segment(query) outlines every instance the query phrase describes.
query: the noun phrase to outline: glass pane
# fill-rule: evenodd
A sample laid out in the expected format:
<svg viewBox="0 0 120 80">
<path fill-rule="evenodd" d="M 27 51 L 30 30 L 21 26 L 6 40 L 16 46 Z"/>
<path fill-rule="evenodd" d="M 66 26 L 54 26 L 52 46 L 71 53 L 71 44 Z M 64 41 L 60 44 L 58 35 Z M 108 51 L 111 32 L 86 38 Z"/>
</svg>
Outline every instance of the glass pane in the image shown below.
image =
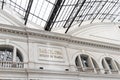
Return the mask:
<svg viewBox="0 0 120 80">
<path fill-rule="evenodd" d="M 83 65 L 83 67 L 89 67 L 88 62 L 88 57 L 84 56 L 81 56 L 81 60 Z"/>
<path fill-rule="evenodd" d="M 111 59 L 106 59 L 106 61 L 110 69 L 113 69 L 113 65 L 112 64 Z"/>
<path fill-rule="evenodd" d="M 13 57 L 13 52 L 6 49 L 2 49 L 1 51 L 0 49 L 0 61 L 12 61 Z"/>
</svg>

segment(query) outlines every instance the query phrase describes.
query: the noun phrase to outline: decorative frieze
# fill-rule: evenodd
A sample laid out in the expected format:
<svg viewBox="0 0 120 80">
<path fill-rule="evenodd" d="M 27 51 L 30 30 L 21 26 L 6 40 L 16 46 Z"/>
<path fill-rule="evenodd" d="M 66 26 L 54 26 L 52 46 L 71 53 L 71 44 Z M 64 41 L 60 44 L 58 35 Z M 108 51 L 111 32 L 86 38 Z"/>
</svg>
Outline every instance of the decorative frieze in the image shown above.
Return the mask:
<svg viewBox="0 0 120 80">
<path fill-rule="evenodd" d="M 28 29 L 24 30 L 20 30 L 22 31 L 18 30 L 4 28 L 0 28 L 0 32 L 6 34 L 11 34 L 23 36 L 30 37 L 40 38 L 48 40 L 52 40 L 52 41 L 56 40 L 54 41 L 58 40 L 60 42 L 66 42 L 64 43 L 68 42 L 67 43 L 79 45 L 93 47 L 97 48 L 108 49 L 118 51 L 120 51 L 120 49 L 117 45 L 117 47 L 114 47 L 114 45 L 110 45 L 110 46 L 106 44 L 108 43 L 105 43 L 105 46 L 103 42 L 102 44 L 98 42 L 96 43 L 93 41 L 85 40 L 84 42 L 83 39 L 79 38 L 79 39 L 75 37 L 66 35 L 62 36 L 60 35 L 62 34 L 58 34 L 58 32 L 56 36 L 55 34 L 57 33 L 52 33 L 53 34 L 49 33 L 47 36 L 48 31 L 47 33 L 44 31 L 40 31 L 40 33 L 34 32 L 36 31 L 32 32 L 28 30 L 30 29 L 26 30 Z"/>
</svg>

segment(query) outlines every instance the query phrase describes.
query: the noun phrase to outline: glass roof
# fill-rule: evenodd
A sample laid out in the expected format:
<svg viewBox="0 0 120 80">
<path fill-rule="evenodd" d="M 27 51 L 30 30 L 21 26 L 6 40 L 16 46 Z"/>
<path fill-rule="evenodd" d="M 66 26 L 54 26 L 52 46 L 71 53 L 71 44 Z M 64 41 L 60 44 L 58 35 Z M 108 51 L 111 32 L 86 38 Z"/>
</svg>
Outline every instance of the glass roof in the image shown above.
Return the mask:
<svg viewBox="0 0 120 80">
<path fill-rule="evenodd" d="M 82 25 L 85 21 L 89 21 L 88 24 L 94 23 L 97 20 L 99 20 L 99 22 L 105 22 L 107 20 L 111 22 L 119 22 L 120 20 L 119 13 L 120 15 L 120 1 L 118 0 L 0 0 L 1 3 L 5 5 L 7 4 L 7 5 L 15 11 L 22 16 L 26 23 L 27 25 L 27 20 L 28 20 L 38 25 L 39 25 L 44 28 L 44 30 L 48 31 L 52 31 L 61 29 L 65 29 L 64 30 L 66 34 L 70 28 L 72 28 L 73 25 L 78 24 L 80 25 L 76 27 L 78 27 Z M 3 9 L 4 11 L 4 8 Z"/>
</svg>

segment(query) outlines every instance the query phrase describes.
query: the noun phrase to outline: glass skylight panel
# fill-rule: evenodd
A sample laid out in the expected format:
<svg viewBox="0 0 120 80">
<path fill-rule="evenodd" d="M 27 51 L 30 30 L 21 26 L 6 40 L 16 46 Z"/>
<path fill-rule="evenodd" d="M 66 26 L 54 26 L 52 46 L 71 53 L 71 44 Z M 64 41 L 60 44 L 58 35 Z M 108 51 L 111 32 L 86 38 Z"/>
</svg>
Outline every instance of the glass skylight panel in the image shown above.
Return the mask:
<svg viewBox="0 0 120 80">
<path fill-rule="evenodd" d="M 31 20 L 32 20 L 32 16 L 34 15 L 30 14 L 29 15 L 28 19 Z"/>
<path fill-rule="evenodd" d="M 65 5 L 67 5 L 69 1 L 72 1 L 70 0 L 65 0 L 64 6 Z"/>
<path fill-rule="evenodd" d="M 32 5 L 31 12 L 32 13 L 36 15 L 38 15 L 34 12 L 39 11 L 35 8 L 37 8 L 39 1 L 40 0 L 34 0 Z M 40 7 L 40 6 L 39 5 L 39 7 Z"/>
<path fill-rule="evenodd" d="M 47 0 L 45 1 L 49 1 L 54 4 L 56 0 Z"/>
<path fill-rule="evenodd" d="M 69 0 L 68 6 L 70 4 L 72 4 L 73 5 L 77 3 L 77 0 Z"/>
<path fill-rule="evenodd" d="M 32 17 L 28 19 L 35 23 L 39 25 L 42 24 L 40 25 L 44 25 L 43 28 L 45 25 L 45 24 L 49 16 L 54 5 L 50 3 L 51 1 L 49 3 L 49 0 L 44 1 L 46 0 L 33 0 L 33 4 L 30 12 L 31 13 L 35 15 L 31 16 Z M 52 3 L 55 2 L 54 0 Z M 42 20 L 39 20 L 40 19 Z M 40 22 L 39 23 L 39 21 L 40 21 Z"/>
<path fill-rule="evenodd" d="M 60 19 L 64 13 L 65 9 L 65 7 L 62 7 L 62 8 L 56 20 L 56 21 L 60 21 Z"/>
<path fill-rule="evenodd" d="M 52 27 L 59 27 L 63 25 L 64 25 L 64 24 L 70 15 L 76 3 L 74 3 L 78 0 L 66 0 L 63 6 L 62 7 L 60 12 L 55 22 L 57 24 L 53 24 L 56 25 Z"/>
<path fill-rule="evenodd" d="M 100 3 L 94 3 L 94 4 L 90 12 L 89 11 L 90 14 L 95 13 L 95 12 L 98 7 Z"/>
<path fill-rule="evenodd" d="M 110 7 L 107 7 L 111 4 L 107 2 L 104 6 L 102 10 L 99 12 L 104 12 Z"/>
<path fill-rule="evenodd" d="M 102 20 L 107 19 L 113 21 L 118 21 L 120 17 L 119 16 L 120 12 L 119 8 L 120 10 L 120 1 L 118 0 L 86 0 L 86 2 L 85 2 L 80 10 L 80 11 L 77 15 L 77 16 L 73 22 L 72 25 L 78 23 L 79 21 L 80 25 L 82 21 L 83 22 L 89 20 L 93 20 L 94 23 L 94 19 L 100 19 Z M 43 27 L 44 28 L 46 24 L 47 24 L 50 17 L 52 13 L 55 6 L 55 4 L 60 0 L 33 0 L 33 2 L 28 19 L 30 23 L 31 22 L 32 22 Z M 53 28 L 63 28 L 63 27 L 67 21 L 69 22 L 72 21 L 72 20 L 78 9 L 78 7 L 77 8 L 72 15 L 73 15 L 72 17 L 70 16 L 74 8 L 75 8 L 77 3 L 80 0 L 65 0 L 64 4 L 61 4 L 59 9 L 57 10 L 61 10 L 59 11 L 61 12 L 57 11 L 57 15 L 55 15 L 55 18 L 53 20 L 52 25 L 53 23 Z M 5 0 L 7 5 L 8 3 L 10 8 L 11 8 L 18 13 L 24 18 L 27 8 L 29 1 L 30 0 Z M 82 6 L 81 5 L 83 0 L 80 1 L 78 6 Z M 69 19 L 68 21 L 69 17 L 71 18 L 70 21 Z M 3 1 L 1 0 L 0 0 L 1 2 Z"/>
<path fill-rule="evenodd" d="M 116 10 L 117 12 L 120 7 L 120 5 L 116 5 L 112 10 L 110 13 L 111 14 L 115 14 Z"/>
<path fill-rule="evenodd" d="M 64 6 L 65 5 L 71 5 L 75 4 L 77 0 L 65 0 Z"/>
<path fill-rule="evenodd" d="M 64 6 L 64 11 L 61 17 L 62 20 L 66 20 L 67 16 L 68 15 L 70 14 L 68 14 L 71 9 L 71 6 Z M 65 16 L 66 16 L 66 17 L 65 18 Z"/>
</svg>

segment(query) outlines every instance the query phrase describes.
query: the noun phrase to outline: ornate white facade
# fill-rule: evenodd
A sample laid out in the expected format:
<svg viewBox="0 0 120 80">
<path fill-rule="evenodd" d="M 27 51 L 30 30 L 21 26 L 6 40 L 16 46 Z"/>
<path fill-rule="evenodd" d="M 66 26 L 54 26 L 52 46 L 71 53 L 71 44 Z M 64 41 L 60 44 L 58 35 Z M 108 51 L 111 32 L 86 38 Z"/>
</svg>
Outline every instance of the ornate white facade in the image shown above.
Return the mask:
<svg viewBox="0 0 120 80">
<path fill-rule="evenodd" d="M 120 78 L 120 64 L 119 66 L 120 60 L 120 46 L 116 44 L 114 44 L 91 40 L 62 34 L 55 33 L 38 30 L 34 29 L 17 27 L 8 25 L 0 24 L 0 47 L 1 53 L 0 53 L 2 56 L 0 62 L 0 79 L 2 80 L 6 79 L 13 80 L 119 80 Z M 12 54 L 12 57 L 7 56 L 6 52 L 7 53 Z M 2 58 L 5 57 L 5 56 L 7 57 L 4 59 Z"/>
<path fill-rule="evenodd" d="M 0 80 L 53 80 L 120 80 L 120 46 L 119 29 L 118 24 L 106 23 L 99 23 L 89 25 L 85 25 L 73 31 L 69 32 L 69 35 L 65 34 L 61 34 L 43 31 L 44 30 L 39 30 L 35 29 L 27 28 L 19 20 L 12 16 L 14 13 L 9 14 L 4 11 L 0 10 Z M 106 34 L 109 32 L 110 36 Z M 32 27 L 37 28 L 36 26 L 32 26 Z M 108 28 L 109 30 L 107 33 Z M 6 7 L 5 10 L 7 10 Z M 104 33 L 99 33 L 102 32 Z"/>
</svg>

